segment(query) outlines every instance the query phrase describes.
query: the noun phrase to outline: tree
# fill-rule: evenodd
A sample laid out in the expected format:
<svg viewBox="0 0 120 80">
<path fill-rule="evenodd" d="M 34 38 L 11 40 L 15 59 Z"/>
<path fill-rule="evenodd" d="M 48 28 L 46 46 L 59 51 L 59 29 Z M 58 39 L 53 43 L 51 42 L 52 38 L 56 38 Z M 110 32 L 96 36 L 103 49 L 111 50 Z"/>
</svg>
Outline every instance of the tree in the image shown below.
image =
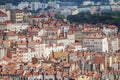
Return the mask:
<svg viewBox="0 0 120 80">
<path fill-rule="evenodd" d="M 112 24 L 118 26 L 118 27 L 120 31 L 120 11 L 114 11 L 112 12 L 108 12 L 99 14 L 95 13 L 97 14 L 91 14 L 88 12 L 82 12 L 76 15 L 70 15 L 66 18 L 72 23 L 82 23 L 80 24 L 85 23 L 95 24 L 99 23 L 108 24 Z"/>
<path fill-rule="evenodd" d="M 65 16 L 59 13 L 56 13 L 55 16 L 56 19 L 65 19 Z"/>
</svg>

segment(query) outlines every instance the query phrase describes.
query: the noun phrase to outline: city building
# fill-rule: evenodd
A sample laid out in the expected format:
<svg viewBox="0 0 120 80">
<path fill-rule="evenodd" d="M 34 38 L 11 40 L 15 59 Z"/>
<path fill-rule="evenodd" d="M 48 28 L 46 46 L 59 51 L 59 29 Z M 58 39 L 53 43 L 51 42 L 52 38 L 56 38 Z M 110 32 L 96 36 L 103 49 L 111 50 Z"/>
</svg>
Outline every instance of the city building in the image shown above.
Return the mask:
<svg viewBox="0 0 120 80">
<path fill-rule="evenodd" d="M 83 1 L 83 6 L 90 6 L 88 5 L 92 6 L 90 5 L 95 5 L 94 1 L 86 0 L 88 1 Z"/>
<path fill-rule="evenodd" d="M 12 10 L 11 13 L 11 20 L 14 22 L 18 23 L 22 23 L 23 22 L 23 18 L 24 14 L 22 10 Z"/>
<path fill-rule="evenodd" d="M 108 52 L 108 41 L 107 37 L 103 36 L 105 35 L 99 34 L 94 34 L 90 35 L 87 35 L 83 40 L 83 46 L 87 47 L 87 49 L 91 51 L 102 52 Z"/>
</svg>

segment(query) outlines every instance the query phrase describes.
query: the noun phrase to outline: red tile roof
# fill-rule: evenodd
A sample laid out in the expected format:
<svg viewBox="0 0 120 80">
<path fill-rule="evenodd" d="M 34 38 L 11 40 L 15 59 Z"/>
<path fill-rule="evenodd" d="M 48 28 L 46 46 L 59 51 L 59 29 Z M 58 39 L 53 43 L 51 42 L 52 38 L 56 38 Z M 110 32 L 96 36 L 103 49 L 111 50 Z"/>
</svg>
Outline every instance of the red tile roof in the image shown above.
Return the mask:
<svg viewBox="0 0 120 80">
<path fill-rule="evenodd" d="M 115 29 L 113 28 L 117 28 L 117 26 L 113 25 L 108 25 L 108 28 Z"/>
<path fill-rule="evenodd" d="M 3 57 L 3 60 L 7 61 L 12 60 L 8 57 L 7 56 Z"/>
<path fill-rule="evenodd" d="M 7 15 L 1 11 L 0 12 L 0 17 L 7 17 Z"/>
<path fill-rule="evenodd" d="M 15 36 L 17 34 L 13 31 L 11 31 L 6 35 L 11 36 Z"/>
<path fill-rule="evenodd" d="M 15 10 L 16 13 L 22 13 L 24 11 L 20 10 Z"/>
<path fill-rule="evenodd" d="M 95 56 L 94 60 L 94 64 L 105 64 L 105 58 L 101 56 Z"/>
</svg>

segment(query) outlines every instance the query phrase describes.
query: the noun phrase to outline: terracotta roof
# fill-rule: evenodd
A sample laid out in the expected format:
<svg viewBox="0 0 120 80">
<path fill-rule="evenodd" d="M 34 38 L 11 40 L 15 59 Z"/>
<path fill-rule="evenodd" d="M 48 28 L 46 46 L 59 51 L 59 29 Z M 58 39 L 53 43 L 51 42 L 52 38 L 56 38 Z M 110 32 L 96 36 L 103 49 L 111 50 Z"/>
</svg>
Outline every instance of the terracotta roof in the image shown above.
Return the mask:
<svg viewBox="0 0 120 80">
<path fill-rule="evenodd" d="M 80 42 L 75 42 L 77 43 L 73 43 L 73 45 L 81 45 Z"/>
<path fill-rule="evenodd" d="M 61 71 L 57 71 L 57 75 L 61 76 L 62 74 L 62 72 Z"/>
<path fill-rule="evenodd" d="M 10 74 L 16 74 L 16 70 L 12 69 L 14 70 L 10 70 L 9 73 Z"/>
<path fill-rule="evenodd" d="M 33 74 L 34 76 L 38 76 L 40 74 L 38 72 L 34 72 Z"/>
<path fill-rule="evenodd" d="M 105 64 L 105 58 L 101 56 L 95 56 L 94 60 L 94 64 Z"/>
<path fill-rule="evenodd" d="M 1 11 L 0 12 L 0 17 L 7 17 L 7 14 L 6 14 Z"/>
<path fill-rule="evenodd" d="M 30 71 L 26 72 L 25 76 L 28 77 L 31 75 Z"/>
<path fill-rule="evenodd" d="M 88 73 L 87 71 L 87 76 L 93 76 L 94 72 L 93 71 L 89 71 Z"/>
<path fill-rule="evenodd" d="M 86 33 L 84 32 L 95 33 L 99 33 L 103 31 L 101 30 L 82 30 L 82 32 L 83 32 Z"/>
<path fill-rule="evenodd" d="M 18 35 L 18 38 L 27 38 L 27 36 L 25 35 Z"/>
<path fill-rule="evenodd" d="M 2 73 L 3 74 L 7 74 L 9 72 L 7 70 L 3 70 Z"/>
<path fill-rule="evenodd" d="M 1 38 L 0 41 L 0 46 L 2 44 L 3 40 Z"/>
<path fill-rule="evenodd" d="M 26 45 L 28 43 L 25 41 L 17 41 L 17 45 Z"/>
<path fill-rule="evenodd" d="M 43 64 L 41 67 L 47 69 L 49 69 L 51 66 Z"/>
<path fill-rule="evenodd" d="M 47 18 L 47 16 L 43 15 L 37 15 L 33 16 L 29 16 L 29 18 Z"/>
<path fill-rule="evenodd" d="M 99 73 L 95 73 L 94 76 L 94 78 L 99 79 L 100 77 Z"/>
<path fill-rule="evenodd" d="M 108 25 L 108 28 L 115 29 L 113 28 L 117 28 L 117 26 L 113 25 Z"/>
<path fill-rule="evenodd" d="M 28 28 L 28 32 L 37 32 L 41 30 L 37 28 Z"/>
<path fill-rule="evenodd" d="M 7 56 L 3 57 L 3 60 L 7 61 L 12 60 L 8 57 Z"/>
<path fill-rule="evenodd" d="M 8 20 L 7 21 L 1 22 L 0 21 L 0 25 L 3 25 L 12 24 L 14 23 Z"/>
<path fill-rule="evenodd" d="M 100 39 L 105 38 L 105 35 L 101 34 L 97 34 L 99 33 L 95 34 L 89 34 L 83 38 L 87 39 Z"/>
<path fill-rule="evenodd" d="M 11 36 L 15 36 L 17 34 L 13 31 L 11 31 L 6 35 Z"/>
<path fill-rule="evenodd" d="M 67 63 L 63 66 L 66 67 L 70 67 L 70 63 Z"/>
<path fill-rule="evenodd" d="M 17 64 L 11 63 L 4 66 L 9 69 L 14 69 L 16 65 Z"/>
<path fill-rule="evenodd" d="M 49 75 L 54 75 L 55 73 L 55 71 L 53 70 L 49 71 L 44 72 Z"/>
<path fill-rule="evenodd" d="M 15 10 L 16 13 L 22 13 L 24 11 L 20 10 Z"/>
<path fill-rule="evenodd" d="M 17 74 L 23 74 L 24 72 L 24 70 L 17 70 Z"/>
<path fill-rule="evenodd" d="M 74 49 L 76 48 L 72 46 L 68 46 L 67 49 Z"/>
</svg>

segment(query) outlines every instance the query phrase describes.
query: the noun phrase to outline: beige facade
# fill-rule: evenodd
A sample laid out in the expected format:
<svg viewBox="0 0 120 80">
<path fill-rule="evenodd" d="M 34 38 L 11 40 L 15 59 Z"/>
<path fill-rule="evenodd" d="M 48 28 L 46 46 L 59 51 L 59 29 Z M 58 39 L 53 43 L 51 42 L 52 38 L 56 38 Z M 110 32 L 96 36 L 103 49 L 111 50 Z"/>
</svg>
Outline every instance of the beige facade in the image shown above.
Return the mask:
<svg viewBox="0 0 120 80">
<path fill-rule="evenodd" d="M 87 47 L 88 50 L 98 52 L 106 52 L 107 51 L 108 53 L 108 43 L 107 38 L 86 38 L 84 39 L 83 40 L 83 46 Z"/>
<path fill-rule="evenodd" d="M 90 77 L 83 75 L 82 75 L 78 77 L 79 78 L 75 80 L 90 80 Z"/>
<path fill-rule="evenodd" d="M 22 22 L 23 22 L 23 11 L 19 10 L 14 10 L 12 11 L 11 12 L 11 19 L 12 21 L 17 23 Z"/>
<path fill-rule="evenodd" d="M 75 36 L 75 40 L 81 42 L 82 42 L 82 32 L 80 31 L 76 31 L 78 32 L 74 32 Z"/>
</svg>

